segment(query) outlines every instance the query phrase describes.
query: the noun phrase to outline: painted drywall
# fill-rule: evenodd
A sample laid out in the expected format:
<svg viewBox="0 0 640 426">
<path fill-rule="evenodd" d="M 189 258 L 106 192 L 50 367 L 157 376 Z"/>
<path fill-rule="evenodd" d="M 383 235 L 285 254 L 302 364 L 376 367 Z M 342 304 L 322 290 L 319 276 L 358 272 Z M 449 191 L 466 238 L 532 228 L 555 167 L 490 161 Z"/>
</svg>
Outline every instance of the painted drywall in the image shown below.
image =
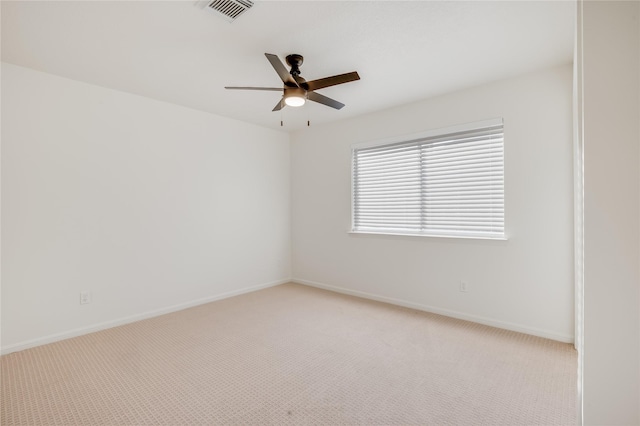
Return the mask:
<svg viewBox="0 0 640 426">
<path fill-rule="evenodd" d="M 300 282 L 401 304 L 569 342 L 574 336 L 573 276 L 572 66 L 562 66 L 353 119 L 303 130 L 292 134 L 292 216 L 293 280 Z M 350 144 L 489 119 L 504 117 L 505 141 L 506 219 L 507 241 L 368 235 L 350 234 Z M 459 292 L 459 280 L 468 281 L 469 292 Z"/>
<path fill-rule="evenodd" d="M 6 352 L 267 285 L 287 281 L 290 276 L 289 135 L 283 133 L 193 110 L 2 63 L 2 348 Z M 79 305 L 79 292 L 91 291 L 92 304 Z"/>
<path fill-rule="evenodd" d="M 639 2 L 581 1 L 583 49 L 584 179 L 584 337 L 583 360 L 583 420 L 585 425 L 640 425 L 640 322 L 639 313 L 640 273 L 638 269 L 640 253 L 640 148 L 640 130 L 637 123 L 640 117 L 639 87 L 640 83 L 639 53 L 640 47 Z"/>
</svg>

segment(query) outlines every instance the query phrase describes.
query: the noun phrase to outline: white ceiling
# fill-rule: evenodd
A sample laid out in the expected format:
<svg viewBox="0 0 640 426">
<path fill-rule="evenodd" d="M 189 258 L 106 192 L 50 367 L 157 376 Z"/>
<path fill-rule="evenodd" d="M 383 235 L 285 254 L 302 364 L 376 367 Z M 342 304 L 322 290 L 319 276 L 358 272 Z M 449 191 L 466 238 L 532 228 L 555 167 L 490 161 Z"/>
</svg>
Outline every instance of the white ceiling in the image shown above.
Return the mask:
<svg viewBox="0 0 640 426">
<path fill-rule="evenodd" d="M 232 24 L 196 6 L 196 1 L 181 1 L 15 1 L 2 1 L 2 60 L 11 63 L 90 83 L 278 129 L 283 118 L 286 131 L 306 126 L 307 118 L 314 125 L 372 112 L 542 68 L 571 62 L 573 54 L 574 1 L 499 2 L 471 1 L 260 1 Z M 347 105 L 339 111 L 311 102 L 301 108 L 285 108 L 282 113 L 271 111 L 280 98 L 279 92 L 227 91 L 223 86 L 281 86 L 280 80 L 264 56 L 265 52 L 277 54 L 283 59 L 289 53 L 303 54 L 302 76 L 309 80 L 352 71 L 359 71 L 362 80 L 317 91 Z"/>
</svg>

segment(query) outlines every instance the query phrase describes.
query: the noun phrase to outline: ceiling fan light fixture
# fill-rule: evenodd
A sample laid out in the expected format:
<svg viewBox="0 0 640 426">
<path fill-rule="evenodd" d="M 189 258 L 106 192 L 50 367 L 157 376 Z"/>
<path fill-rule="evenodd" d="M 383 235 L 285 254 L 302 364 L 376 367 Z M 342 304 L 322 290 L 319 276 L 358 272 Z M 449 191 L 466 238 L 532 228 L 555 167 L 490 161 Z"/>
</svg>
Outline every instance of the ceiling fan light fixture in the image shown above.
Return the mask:
<svg viewBox="0 0 640 426">
<path fill-rule="evenodd" d="M 286 89 L 284 95 L 284 101 L 287 106 L 295 107 L 299 107 L 305 104 L 306 100 L 306 90 L 299 88 L 292 88 L 290 89 Z"/>
<path fill-rule="evenodd" d="M 305 98 L 297 96 L 292 96 L 285 98 L 285 104 L 288 106 L 294 107 L 298 107 L 304 105 L 306 101 Z"/>
</svg>

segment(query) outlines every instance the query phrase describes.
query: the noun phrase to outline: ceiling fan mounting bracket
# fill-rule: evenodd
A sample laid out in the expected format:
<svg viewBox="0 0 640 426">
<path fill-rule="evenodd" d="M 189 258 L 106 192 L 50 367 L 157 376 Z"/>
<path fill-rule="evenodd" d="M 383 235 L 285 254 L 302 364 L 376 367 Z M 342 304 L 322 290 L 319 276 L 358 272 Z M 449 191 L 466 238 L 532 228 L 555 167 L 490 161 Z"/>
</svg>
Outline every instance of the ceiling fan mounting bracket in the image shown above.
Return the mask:
<svg viewBox="0 0 640 426">
<path fill-rule="evenodd" d="M 303 60 L 304 60 L 303 56 L 299 54 L 291 54 L 287 56 L 286 55 L 286 60 L 287 64 L 291 66 L 291 69 L 290 74 L 294 76 L 298 76 L 300 75 L 300 71 L 299 67 L 303 64 Z"/>
</svg>

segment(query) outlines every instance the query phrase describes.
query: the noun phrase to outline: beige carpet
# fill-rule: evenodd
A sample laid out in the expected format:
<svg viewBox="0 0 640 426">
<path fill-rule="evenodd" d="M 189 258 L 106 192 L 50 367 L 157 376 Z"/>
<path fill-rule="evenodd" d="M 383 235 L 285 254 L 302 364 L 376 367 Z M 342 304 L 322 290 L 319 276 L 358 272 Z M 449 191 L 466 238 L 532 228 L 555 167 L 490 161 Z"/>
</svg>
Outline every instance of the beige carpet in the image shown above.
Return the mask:
<svg viewBox="0 0 640 426">
<path fill-rule="evenodd" d="M 576 354 L 571 345 L 293 284 L 287 284 L 111 329 L 3 356 L 1 360 L 1 425 L 51 424 L 62 425 L 242 424 L 393 425 L 459 425 L 576 424 Z"/>
</svg>

